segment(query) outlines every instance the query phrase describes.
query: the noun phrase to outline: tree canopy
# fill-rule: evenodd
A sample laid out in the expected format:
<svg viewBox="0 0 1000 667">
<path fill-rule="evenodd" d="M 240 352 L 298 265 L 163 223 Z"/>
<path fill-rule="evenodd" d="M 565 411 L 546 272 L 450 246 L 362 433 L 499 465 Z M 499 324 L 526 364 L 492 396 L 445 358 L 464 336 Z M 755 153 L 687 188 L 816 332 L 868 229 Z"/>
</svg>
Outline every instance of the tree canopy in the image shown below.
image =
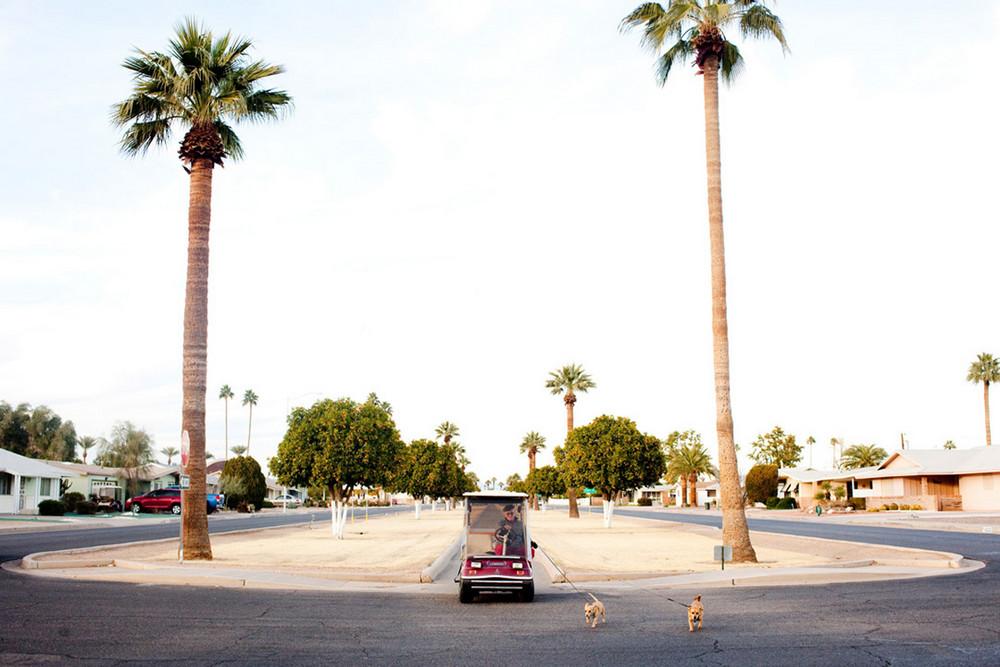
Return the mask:
<svg viewBox="0 0 1000 667">
<path fill-rule="evenodd" d="M 387 405 L 373 394 L 362 404 L 347 398 L 337 400 L 325 399 L 308 408 L 295 408 L 288 418 L 288 429 L 278 448 L 277 455 L 270 460 L 270 469 L 282 484 L 293 486 L 320 487 L 328 489 L 336 501 L 347 499 L 355 488 L 387 485 L 404 446 Z"/>
<path fill-rule="evenodd" d="M 74 461 L 77 442 L 77 435 L 72 421 L 65 421 L 51 409 L 43 405 L 32 408 L 29 404 L 23 403 L 13 406 L 5 402 L 0 402 L 0 447 L 24 456 L 49 460 Z"/>
<path fill-rule="evenodd" d="M 416 498 L 427 496 L 434 498 L 443 498 L 459 496 L 466 491 L 472 490 L 469 478 L 461 469 L 456 450 L 450 445 L 444 445 L 428 439 L 418 439 L 413 441 L 403 449 L 389 485 L 394 490 L 406 493 Z"/>
<path fill-rule="evenodd" d="M 527 493 L 540 495 L 546 498 L 562 495 L 566 493 L 566 486 L 561 474 L 556 466 L 540 466 L 530 473 L 524 481 L 524 485 Z"/>
<path fill-rule="evenodd" d="M 130 494 L 135 495 L 137 491 L 138 478 L 154 460 L 153 439 L 145 430 L 137 427 L 129 421 L 117 422 L 112 429 L 110 442 L 106 440 L 94 462 L 98 465 L 120 468 L 124 473 L 128 481 Z"/>
<path fill-rule="evenodd" d="M 848 447 L 843 453 L 840 463 L 841 468 L 851 470 L 866 467 L 876 466 L 882 463 L 888 457 L 888 453 L 884 449 L 873 444 L 858 444 Z"/>
<path fill-rule="evenodd" d="M 665 459 L 660 442 L 656 437 L 641 433 L 635 423 L 628 418 L 603 415 L 584 426 L 576 427 L 569 436 L 558 457 L 565 481 L 569 483 L 579 483 L 595 488 L 608 500 L 620 492 L 627 492 L 645 485 L 656 483 L 665 471 Z"/>
<path fill-rule="evenodd" d="M 772 464 L 781 467 L 792 467 L 801 460 L 802 447 L 796 443 L 795 435 L 786 434 L 780 426 L 776 426 L 768 433 L 759 435 L 753 444 L 750 456 L 754 461 L 760 464 Z"/>
</svg>

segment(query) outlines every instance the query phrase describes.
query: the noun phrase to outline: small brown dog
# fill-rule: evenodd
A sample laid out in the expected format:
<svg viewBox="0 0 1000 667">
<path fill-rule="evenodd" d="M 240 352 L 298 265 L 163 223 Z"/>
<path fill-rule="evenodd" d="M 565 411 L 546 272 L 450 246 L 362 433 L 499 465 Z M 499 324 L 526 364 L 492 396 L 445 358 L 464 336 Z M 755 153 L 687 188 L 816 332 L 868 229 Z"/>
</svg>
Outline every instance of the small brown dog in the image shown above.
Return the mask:
<svg viewBox="0 0 1000 667">
<path fill-rule="evenodd" d="M 593 601 L 585 604 L 585 624 L 590 624 L 591 628 L 596 628 L 599 619 L 606 624 L 606 610 L 604 604 L 594 596 L 588 593 Z"/>
<path fill-rule="evenodd" d="M 701 595 L 696 595 L 693 599 L 692 604 L 688 607 L 687 616 L 688 614 L 689 631 L 692 632 L 695 630 L 695 624 L 700 632 L 702 626 L 704 611 L 704 607 L 701 601 Z"/>
</svg>

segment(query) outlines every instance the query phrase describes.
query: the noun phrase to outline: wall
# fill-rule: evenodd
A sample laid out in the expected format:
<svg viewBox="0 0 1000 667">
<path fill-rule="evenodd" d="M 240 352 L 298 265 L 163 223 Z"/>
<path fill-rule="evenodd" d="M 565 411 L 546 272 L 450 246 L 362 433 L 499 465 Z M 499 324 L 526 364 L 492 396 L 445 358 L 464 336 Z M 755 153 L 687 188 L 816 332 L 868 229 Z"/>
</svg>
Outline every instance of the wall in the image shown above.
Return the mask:
<svg viewBox="0 0 1000 667">
<path fill-rule="evenodd" d="M 893 503 L 911 505 L 920 505 L 923 510 L 939 511 L 938 497 L 931 495 L 924 496 L 920 495 L 900 495 L 898 496 L 871 496 L 866 499 L 866 507 L 870 509 L 879 508 L 883 505 L 888 505 Z"/>
<path fill-rule="evenodd" d="M 1000 473 L 977 475 L 966 475 L 959 478 L 959 486 L 963 504 L 963 510 L 1000 510 Z"/>
</svg>

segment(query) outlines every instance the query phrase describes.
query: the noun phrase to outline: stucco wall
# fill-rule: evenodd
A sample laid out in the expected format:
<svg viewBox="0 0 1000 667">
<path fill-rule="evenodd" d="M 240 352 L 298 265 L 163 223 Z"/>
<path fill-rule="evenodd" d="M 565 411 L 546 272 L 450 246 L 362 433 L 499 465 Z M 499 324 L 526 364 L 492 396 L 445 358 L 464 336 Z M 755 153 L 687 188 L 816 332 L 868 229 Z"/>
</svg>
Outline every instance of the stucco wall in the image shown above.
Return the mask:
<svg viewBox="0 0 1000 667">
<path fill-rule="evenodd" d="M 923 510 L 937 511 L 939 509 L 937 496 L 905 495 L 897 496 L 873 496 L 866 498 L 866 506 L 868 509 L 877 508 L 894 503 L 898 505 L 920 505 Z"/>
<path fill-rule="evenodd" d="M 1000 473 L 978 475 L 968 475 L 960 477 L 959 484 L 963 505 L 963 510 L 1000 510 Z"/>
</svg>

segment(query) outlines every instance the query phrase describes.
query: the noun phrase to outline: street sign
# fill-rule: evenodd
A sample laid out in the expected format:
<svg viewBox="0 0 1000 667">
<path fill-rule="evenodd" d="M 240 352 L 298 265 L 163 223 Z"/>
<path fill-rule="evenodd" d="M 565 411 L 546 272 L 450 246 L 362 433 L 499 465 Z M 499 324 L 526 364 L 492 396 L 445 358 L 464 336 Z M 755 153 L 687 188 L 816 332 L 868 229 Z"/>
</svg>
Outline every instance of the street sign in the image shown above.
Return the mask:
<svg viewBox="0 0 1000 667">
<path fill-rule="evenodd" d="M 180 475 L 180 487 L 182 490 L 186 490 L 190 489 L 190 476 L 186 475 Z"/>
<path fill-rule="evenodd" d="M 714 560 L 722 562 L 722 570 L 725 570 L 724 565 L 727 560 L 731 562 L 732 560 L 732 547 L 728 545 L 716 545 L 714 548 Z"/>
<path fill-rule="evenodd" d="M 190 442 L 188 431 L 184 430 L 182 434 L 181 443 L 181 467 L 186 470 L 189 458 Z"/>
<path fill-rule="evenodd" d="M 584 490 L 584 494 L 590 496 L 595 495 L 598 493 L 596 489 L 592 488 L 586 488 L 585 486 Z"/>
</svg>

